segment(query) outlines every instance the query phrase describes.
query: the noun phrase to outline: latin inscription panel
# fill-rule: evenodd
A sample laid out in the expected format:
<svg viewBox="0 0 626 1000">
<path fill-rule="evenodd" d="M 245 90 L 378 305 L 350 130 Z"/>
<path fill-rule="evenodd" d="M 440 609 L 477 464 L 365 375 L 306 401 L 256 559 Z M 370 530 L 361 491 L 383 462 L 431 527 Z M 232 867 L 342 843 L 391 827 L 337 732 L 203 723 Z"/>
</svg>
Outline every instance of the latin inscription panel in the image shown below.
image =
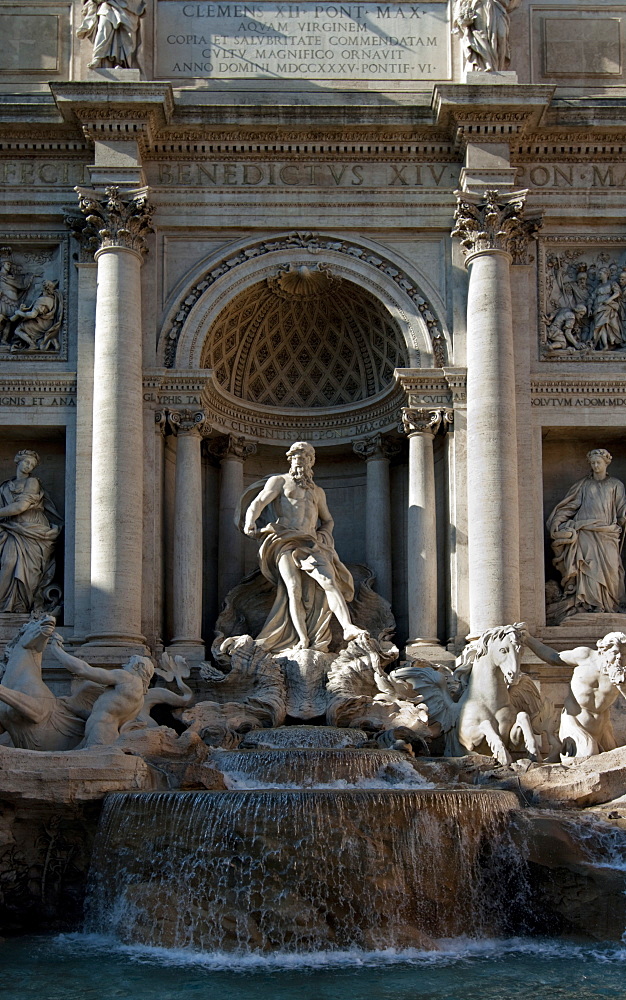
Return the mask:
<svg viewBox="0 0 626 1000">
<path fill-rule="evenodd" d="M 344 4 L 314 3 L 282 3 L 265 0 L 250 4 L 159 0 L 157 10 L 157 77 L 164 78 L 258 79 L 427 81 L 447 79 L 449 75 L 449 18 L 447 2 L 354 3 Z"/>
</svg>

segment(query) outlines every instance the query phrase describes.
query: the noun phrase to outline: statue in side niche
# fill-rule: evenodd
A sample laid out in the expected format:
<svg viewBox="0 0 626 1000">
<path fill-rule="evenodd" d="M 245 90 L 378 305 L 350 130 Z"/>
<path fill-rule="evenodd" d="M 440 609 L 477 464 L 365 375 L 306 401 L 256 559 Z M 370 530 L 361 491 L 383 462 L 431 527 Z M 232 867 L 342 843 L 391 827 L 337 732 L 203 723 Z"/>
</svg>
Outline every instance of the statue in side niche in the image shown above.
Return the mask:
<svg viewBox="0 0 626 1000">
<path fill-rule="evenodd" d="M 613 456 L 605 449 L 593 449 L 586 455 L 592 472 L 574 484 L 565 497 L 552 511 L 546 524 L 551 538 L 554 555 L 553 563 L 560 574 L 564 597 L 569 605 L 568 615 L 578 612 L 615 612 L 620 610 L 626 601 L 621 545 L 626 517 L 626 492 L 623 482 L 606 474 Z"/>
<path fill-rule="evenodd" d="M 457 0 L 454 13 L 453 30 L 461 36 L 466 70 L 488 72 L 495 72 L 507 70 L 510 60 L 510 44 L 509 39 L 510 13 L 518 7 L 521 0 Z"/>
<path fill-rule="evenodd" d="M 541 659 L 550 665 L 574 667 L 560 722 L 559 735 L 564 754 L 571 757 L 584 757 L 615 749 L 617 745 L 610 718 L 610 709 L 621 693 L 626 698 L 626 634 L 619 632 L 610 632 L 596 643 L 597 649 L 585 646 L 559 652 L 533 637 L 525 630 L 524 639 L 527 646 Z"/>
<path fill-rule="evenodd" d="M 344 640 L 349 641 L 367 634 L 352 623 L 348 605 L 355 593 L 351 574 L 337 556 L 332 533 L 334 522 L 328 508 L 325 493 L 313 480 L 314 448 L 306 442 L 296 442 L 288 449 L 289 471 L 256 483 L 243 495 L 236 521 L 245 534 L 260 541 L 259 562 L 262 575 L 277 587 L 277 593 L 273 606 L 257 640 L 267 651 L 278 652 L 288 649 L 304 649 L 327 650 L 331 641 L 330 620 L 333 613 L 342 627 Z M 271 521 L 259 529 L 256 522 L 263 512 L 271 506 Z"/>
<path fill-rule="evenodd" d="M 138 42 L 139 20 L 145 11 L 145 0 L 85 0 L 82 13 L 83 20 L 76 32 L 78 38 L 88 38 L 93 44 L 92 58 L 89 64 L 90 68 L 131 68 Z"/>
<path fill-rule="evenodd" d="M 76 749 L 113 744 L 117 739 L 124 724 L 132 721 L 141 713 L 144 706 L 144 699 L 154 672 L 154 665 L 148 657 L 133 655 L 123 668 L 97 668 L 66 652 L 58 638 L 52 643 L 52 651 L 61 664 L 75 676 L 101 686 L 105 689 L 98 696 L 86 721 L 84 738 Z"/>
<path fill-rule="evenodd" d="M 54 546 L 61 530 L 61 518 L 53 502 L 33 473 L 39 462 L 39 455 L 33 450 L 22 450 L 15 455 L 16 476 L 0 485 L 0 606 L 0 612 L 27 613 L 34 609 L 40 610 L 50 603 L 48 589 L 52 583 L 55 571 Z M 52 526 L 49 519 L 55 520 L 59 523 Z"/>
</svg>

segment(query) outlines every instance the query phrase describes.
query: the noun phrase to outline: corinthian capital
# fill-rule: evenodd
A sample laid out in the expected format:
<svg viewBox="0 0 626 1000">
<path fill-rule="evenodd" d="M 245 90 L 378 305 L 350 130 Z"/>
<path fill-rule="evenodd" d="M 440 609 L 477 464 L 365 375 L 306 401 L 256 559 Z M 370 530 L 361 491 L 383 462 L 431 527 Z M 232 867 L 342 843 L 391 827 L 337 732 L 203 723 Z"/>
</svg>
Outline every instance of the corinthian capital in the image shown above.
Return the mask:
<svg viewBox="0 0 626 1000">
<path fill-rule="evenodd" d="M 81 234 L 83 241 L 87 241 L 94 252 L 100 249 L 116 247 L 129 249 L 141 254 L 147 253 L 146 236 L 153 231 L 152 222 L 153 209 L 148 202 L 148 187 L 141 188 L 121 194 L 117 185 L 105 188 L 105 198 L 100 197 L 96 191 L 77 187 L 79 206 L 86 218 L 86 224 Z"/>
<path fill-rule="evenodd" d="M 257 448 L 256 444 L 246 440 L 244 436 L 224 435 L 208 442 L 209 451 L 221 460 L 228 458 L 235 458 L 243 460 L 256 452 Z"/>
<path fill-rule="evenodd" d="M 511 194 L 501 193 L 495 190 L 486 190 L 482 201 L 474 201 L 469 195 L 457 193 L 457 208 L 455 212 L 455 225 L 450 235 L 459 239 L 466 258 L 480 251 L 501 250 L 510 254 L 514 263 L 525 263 L 528 243 L 543 223 L 539 218 L 524 219 L 526 191 L 515 192 Z"/>
<path fill-rule="evenodd" d="M 383 458 L 388 460 L 394 457 L 400 450 L 399 442 L 390 439 L 380 434 L 377 434 L 370 437 L 357 440 L 353 442 L 353 451 L 360 457 L 366 461 L 375 458 Z"/>
</svg>

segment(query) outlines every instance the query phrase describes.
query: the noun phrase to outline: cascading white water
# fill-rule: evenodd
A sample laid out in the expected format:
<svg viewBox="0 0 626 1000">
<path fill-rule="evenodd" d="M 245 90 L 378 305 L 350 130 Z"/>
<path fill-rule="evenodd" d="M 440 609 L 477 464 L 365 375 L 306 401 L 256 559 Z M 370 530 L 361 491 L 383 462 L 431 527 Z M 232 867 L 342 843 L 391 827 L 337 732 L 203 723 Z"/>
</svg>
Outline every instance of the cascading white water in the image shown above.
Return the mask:
<svg viewBox="0 0 626 1000">
<path fill-rule="evenodd" d="M 498 933 L 498 893 L 504 908 L 505 879 L 494 878 L 489 861 L 505 833 L 511 812 L 518 807 L 517 797 L 503 791 L 423 789 L 406 791 L 380 790 L 264 790 L 260 791 L 123 793 L 107 797 L 95 848 L 88 911 L 88 928 L 109 931 L 126 941 L 210 951 L 309 951 L 334 949 L 427 946 L 432 938 Z"/>
<path fill-rule="evenodd" d="M 238 788 L 255 788 L 265 785 L 272 787 L 278 786 L 319 787 L 342 783 L 346 785 L 368 783 L 370 787 L 376 782 L 383 788 L 399 783 L 427 786 L 431 784 L 420 776 L 403 752 L 378 749 L 359 750 L 353 749 L 299 748 L 286 750 L 212 750 L 208 763 L 224 773 L 229 787 L 234 787 L 228 779 L 236 778 Z"/>
</svg>

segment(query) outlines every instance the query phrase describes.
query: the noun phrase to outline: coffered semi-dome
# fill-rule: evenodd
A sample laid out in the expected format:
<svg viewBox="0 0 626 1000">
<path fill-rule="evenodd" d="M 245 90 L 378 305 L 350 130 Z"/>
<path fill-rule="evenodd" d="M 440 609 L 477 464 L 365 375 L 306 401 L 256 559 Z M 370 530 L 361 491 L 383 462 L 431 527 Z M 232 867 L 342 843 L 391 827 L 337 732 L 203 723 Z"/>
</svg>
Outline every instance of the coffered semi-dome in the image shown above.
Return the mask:
<svg viewBox="0 0 626 1000">
<path fill-rule="evenodd" d="M 408 353 L 399 328 L 385 307 L 371 294 L 350 281 L 338 278 L 321 265 L 313 270 L 303 266 L 286 269 L 238 294 L 221 313 L 206 337 L 202 365 L 211 368 L 219 385 L 234 396 L 265 406 L 290 407 L 329 407 L 357 402 L 380 393 L 393 381 L 394 368 L 408 366 Z"/>
</svg>

